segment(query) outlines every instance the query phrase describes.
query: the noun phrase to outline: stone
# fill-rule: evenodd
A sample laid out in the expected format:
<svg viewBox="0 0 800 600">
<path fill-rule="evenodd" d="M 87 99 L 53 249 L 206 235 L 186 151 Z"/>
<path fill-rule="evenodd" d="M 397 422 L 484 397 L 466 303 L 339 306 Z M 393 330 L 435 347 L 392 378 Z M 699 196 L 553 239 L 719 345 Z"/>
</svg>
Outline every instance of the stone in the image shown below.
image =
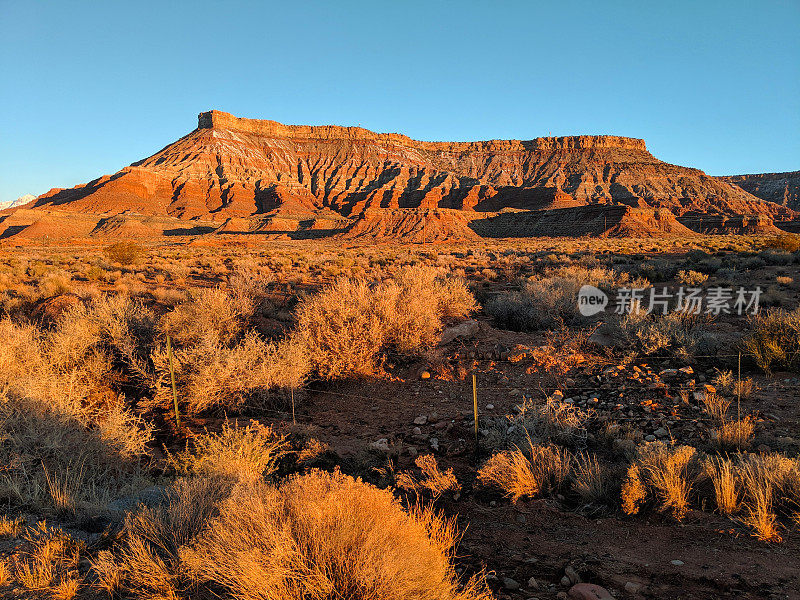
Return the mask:
<svg viewBox="0 0 800 600">
<path fill-rule="evenodd" d="M 570 579 L 567 575 L 563 575 L 560 581 L 560 582 L 562 586 L 566 587 L 571 586 L 572 583 Z"/>
<path fill-rule="evenodd" d="M 487 404 L 486 406 L 486 410 L 492 410 L 496 407 L 492 404 Z"/>
<path fill-rule="evenodd" d="M 656 436 L 652 434 L 649 434 L 644 437 L 644 440 L 648 442 L 652 442 L 656 440 Z"/>
<path fill-rule="evenodd" d="M 566 575 L 569 579 L 572 584 L 576 584 L 581 582 L 581 579 L 576 570 L 571 565 L 567 565 L 564 570 Z"/>
<path fill-rule="evenodd" d="M 624 587 L 625 591 L 631 594 L 638 594 L 642 588 L 642 584 L 637 582 L 627 581 Z"/>
<path fill-rule="evenodd" d="M 579 583 L 569 588 L 568 597 L 574 600 L 614 600 L 614 598 L 608 590 L 598 585 L 589 583 Z"/>
<path fill-rule="evenodd" d="M 427 416 L 422 415 L 415 418 L 413 422 L 416 425 L 424 425 L 426 424 L 428 420 Z"/>
<path fill-rule="evenodd" d="M 535 577 L 530 577 L 527 582 L 527 588 L 533 590 L 538 590 L 539 588 L 539 584 Z"/>
<path fill-rule="evenodd" d="M 684 562 L 676 559 L 671 561 L 671 564 L 675 566 L 683 566 L 684 564 Z"/>
<path fill-rule="evenodd" d="M 376 450 L 383 452 L 388 453 L 390 450 L 387 438 L 382 438 L 375 441 L 370 444 L 370 448 Z"/>
<path fill-rule="evenodd" d="M 156 485 L 144 489 L 132 495 L 117 499 L 106 505 L 102 511 L 103 515 L 111 521 L 115 523 L 124 520 L 126 514 L 140 506 L 155 507 L 166 501 L 168 496 L 167 487 Z"/>
<path fill-rule="evenodd" d="M 521 589 L 521 584 L 512 578 L 508 577 L 504 577 L 502 581 L 503 588 L 512 591 Z"/>
<path fill-rule="evenodd" d="M 422 431 L 420 427 L 414 427 L 412 431 L 412 434 L 416 436 L 422 435 Z"/>
<path fill-rule="evenodd" d="M 667 429 L 663 428 L 658 428 L 652 433 L 658 438 L 664 438 L 669 436 L 669 432 Z"/>
<path fill-rule="evenodd" d="M 476 336 L 480 329 L 479 323 L 474 320 L 467 320 L 457 325 L 446 328 L 442 333 L 438 345 L 443 346 L 448 344 L 458 339 L 470 339 Z"/>
</svg>

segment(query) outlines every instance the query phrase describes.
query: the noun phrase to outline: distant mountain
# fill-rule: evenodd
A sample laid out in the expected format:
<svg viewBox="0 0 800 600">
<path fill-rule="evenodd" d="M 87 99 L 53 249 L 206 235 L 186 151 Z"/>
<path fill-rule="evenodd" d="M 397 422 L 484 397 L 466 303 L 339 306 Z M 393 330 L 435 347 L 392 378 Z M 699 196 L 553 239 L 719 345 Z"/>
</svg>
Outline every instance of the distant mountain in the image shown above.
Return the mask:
<svg viewBox="0 0 800 600">
<path fill-rule="evenodd" d="M 673 218 L 695 220 L 697 215 L 758 216 L 768 228 L 774 219 L 785 221 L 799 217 L 791 208 L 762 200 L 736 186 L 695 169 L 665 163 L 648 152 L 644 140 L 620 136 L 594 135 L 468 142 L 427 142 L 392 133 L 377 133 L 358 127 L 285 125 L 274 121 L 239 118 L 219 111 L 200 113 L 196 129 L 153 155 L 119 171 L 71 189 L 55 189 L 37 198 L 25 213 L 3 224 L 8 237 L 15 230 L 21 234 L 45 211 L 96 216 L 100 219 L 123 214 L 126 219 L 171 218 L 186 223 L 189 219 L 220 231 L 279 232 L 283 235 L 337 235 L 346 229 L 350 235 L 428 240 L 472 237 L 478 228 L 497 236 L 515 219 L 506 217 L 480 225 L 479 221 L 502 211 L 551 211 L 575 235 L 636 231 L 640 235 L 679 235 L 688 231 Z M 551 218 L 523 218 L 537 236 L 551 231 Z M 47 228 L 66 234 L 65 227 Z M 581 210 L 595 205 L 599 210 Z"/>
<path fill-rule="evenodd" d="M 719 179 L 736 185 L 748 192 L 760 198 L 795 210 L 800 212 L 800 171 L 793 172 L 750 174 L 721 177 Z"/>
<path fill-rule="evenodd" d="M 15 208 L 21 206 L 30 202 L 36 199 L 36 196 L 30 194 L 26 194 L 12 201 L 0 202 L 0 210 L 11 208 Z"/>
</svg>

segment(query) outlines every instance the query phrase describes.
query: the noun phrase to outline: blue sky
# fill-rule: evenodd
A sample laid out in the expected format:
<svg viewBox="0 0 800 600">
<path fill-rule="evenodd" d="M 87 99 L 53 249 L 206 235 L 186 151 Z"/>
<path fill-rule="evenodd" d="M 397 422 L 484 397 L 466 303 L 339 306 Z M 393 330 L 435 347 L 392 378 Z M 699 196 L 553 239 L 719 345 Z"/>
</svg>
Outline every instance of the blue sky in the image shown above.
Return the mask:
<svg viewBox="0 0 800 600">
<path fill-rule="evenodd" d="M 194 128 L 198 112 L 214 108 L 253 118 L 269 118 L 287 123 L 359 125 L 377 131 L 400 132 L 422 140 L 528 139 L 545 135 L 614 134 L 645 138 L 652 153 L 660 159 L 717 174 L 800 170 L 800 4 L 797 0 L 748 2 L 333 2 L 52 2 L 0 0 L 0 201 L 89 181 L 150 155 Z"/>
</svg>

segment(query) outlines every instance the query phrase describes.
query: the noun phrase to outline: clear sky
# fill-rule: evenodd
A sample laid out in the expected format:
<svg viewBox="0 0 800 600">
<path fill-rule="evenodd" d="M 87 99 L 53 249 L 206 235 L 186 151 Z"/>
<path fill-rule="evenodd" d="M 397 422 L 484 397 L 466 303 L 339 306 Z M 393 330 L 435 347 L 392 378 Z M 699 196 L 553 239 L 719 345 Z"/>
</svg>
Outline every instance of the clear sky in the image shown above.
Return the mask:
<svg viewBox="0 0 800 600">
<path fill-rule="evenodd" d="M 651 152 L 660 159 L 717 174 L 800 170 L 800 1 L 518 2 L 259 2 L 152 2 L 0 0 L 0 201 L 89 181 L 150 155 L 194 128 L 198 112 L 214 108 L 245 117 L 274 119 L 285 123 L 357 125 L 381 132 L 399 132 L 421 140 L 528 139 L 545 135 L 612 134 L 645 138 Z"/>
</svg>

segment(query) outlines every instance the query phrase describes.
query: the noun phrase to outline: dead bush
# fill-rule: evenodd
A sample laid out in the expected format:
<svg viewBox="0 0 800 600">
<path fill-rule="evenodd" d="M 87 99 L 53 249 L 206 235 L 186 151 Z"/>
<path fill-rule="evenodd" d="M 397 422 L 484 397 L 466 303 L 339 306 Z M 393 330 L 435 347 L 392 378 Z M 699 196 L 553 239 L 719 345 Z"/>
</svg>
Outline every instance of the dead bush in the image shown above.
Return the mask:
<svg viewBox="0 0 800 600">
<path fill-rule="evenodd" d="M 210 521 L 197 541 L 181 554 L 197 580 L 212 583 L 226 593 L 243 600 L 267 598 L 296 599 L 343 597 L 355 600 L 450 600 L 490 599 L 490 595 L 477 580 L 470 580 L 462 587 L 458 586 L 451 560 L 455 539 L 453 524 L 426 510 L 404 511 L 389 490 L 381 490 L 344 475 L 314 471 L 306 475 L 293 477 L 278 487 L 260 483 L 237 486 L 230 498 L 222 503 L 219 516 Z"/>
<path fill-rule="evenodd" d="M 379 352 L 383 349 L 392 349 L 404 354 L 415 354 L 436 344 L 444 319 L 465 316 L 474 306 L 474 301 L 463 283 L 452 280 L 439 280 L 434 269 L 423 267 L 410 267 L 401 270 L 394 279 L 370 286 L 366 281 L 343 278 L 323 289 L 319 294 L 305 298 L 297 308 L 297 327 L 291 337 L 304 347 L 310 360 L 312 371 L 325 380 L 372 374 L 377 370 Z"/>
<path fill-rule="evenodd" d="M 744 349 L 753 359 L 760 368 L 769 373 L 777 369 L 795 371 L 800 371 L 800 307 L 792 311 L 777 309 L 762 312 L 750 318 L 750 330 L 743 340 L 742 345 Z"/>
<path fill-rule="evenodd" d="M 109 261 L 123 265 L 130 265 L 135 263 L 141 258 L 146 250 L 140 245 L 131 241 L 120 241 L 105 247 L 104 252 Z"/>
<path fill-rule="evenodd" d="M 695 448 L 688 446 L 675 446 L 662 442 L 650 442 L 639 446 L 637 458 L 628 471 L 627 477 L 622 489 L 623 508 L 627 514 L 635 514 L 639 512 L 641 504 L 645 501 L 652 493 L 660 503 L 659 510 L 664 511 L 670 510 L 677 519 L 681 521 L 689 506 L 689 495 L 699 470 L 699 465 Z"/>
<path fill-rule="evenodd" d="M 269 476 L 277 469 L 279 460 L 286 455 L 288 446 L 285 436 L 277 435 L 272 428 L 253 421 L 241 428 L 237 421 L 232 424 L 226 420 L 219 433 L 205 433 L 192 438 L 190 448 L 169 457 L 170 464 L 180 475 L 196 475 L 225 478 L 250 482 Z"/>
<path fill-rule="evenodd" d="M 457 492 L 461 489 L 452 468 L 442 472 L 433 454 L 418 456 L 414 463 L 421 470 L 420 478 L 409 472 L 402 472 L 397 475 L 396 482 L 397 487 L 414 493 L 419 496 L 426 494 L 430 495 L 436 501 L 444 492 Z"/>
<path fill-rule="evenodd" d="M 483 484 L 497 487 L 515 501 L 523 497 L 535 497 L 545 493 L 559 489 L 569 475 L 572 459 L 568 452 L 552 445 L 540 446 L 530 441 L 524 451 L 518 448 L 494 454 L 478 471 L 478 478 Z"/>
</svg>

